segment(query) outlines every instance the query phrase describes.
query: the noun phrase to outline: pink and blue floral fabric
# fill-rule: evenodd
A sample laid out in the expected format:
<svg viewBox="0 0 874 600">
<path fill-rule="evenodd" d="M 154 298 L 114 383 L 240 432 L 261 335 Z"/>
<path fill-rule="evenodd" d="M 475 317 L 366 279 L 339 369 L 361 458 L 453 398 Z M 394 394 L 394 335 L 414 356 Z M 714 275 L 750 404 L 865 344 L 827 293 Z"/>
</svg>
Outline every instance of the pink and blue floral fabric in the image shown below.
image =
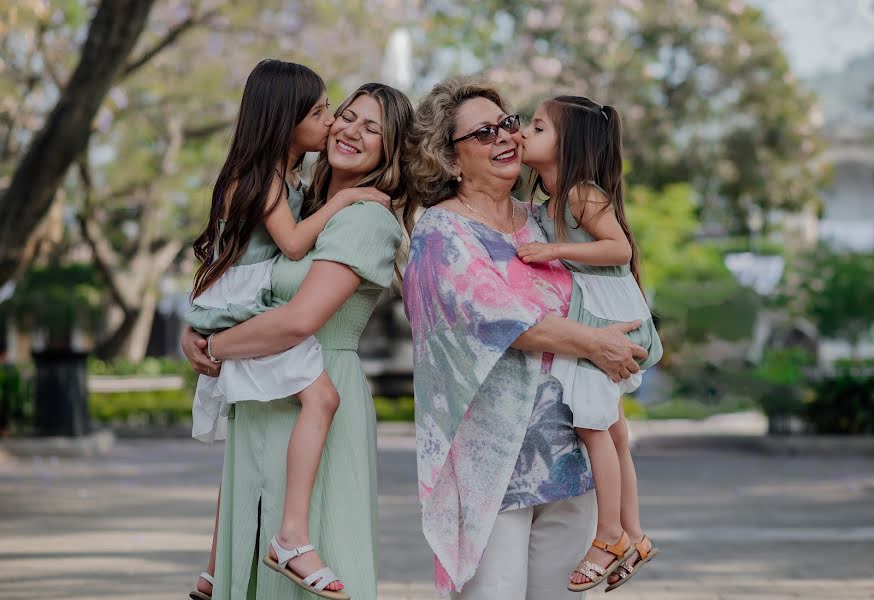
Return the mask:
<svg viewBox="0 0 874 600">
<path fill-rule="evenodd" d="M 549 373 L 552 355 L 519 351 L 510 346 L 518 336 L 550 314 L 566 315 L 571 292 L 571 274 L 558 262 L 527 265 L 516 257 L 516 245 L 546 238 L 531 214 L 526 225 L 514 235 L 506 235 L 449 210 L 434 207 L 425 211 L 413 231 L 409 261 L 404 277 L 404 304 L 412 327 L 414 346 L 414 374 L 418 475 L 424 534 L 435 554 L 435 581 L 439 591 L 457 591 L 473 577 L 499 512 L 557 501 L 582 494 L 593 486 L 587 457 L 576 439 L 569 410 L 561 401 L 561 386 Z M 528 211 L 527 205 L 516 202 L 517 210 Z"/>
</svg>

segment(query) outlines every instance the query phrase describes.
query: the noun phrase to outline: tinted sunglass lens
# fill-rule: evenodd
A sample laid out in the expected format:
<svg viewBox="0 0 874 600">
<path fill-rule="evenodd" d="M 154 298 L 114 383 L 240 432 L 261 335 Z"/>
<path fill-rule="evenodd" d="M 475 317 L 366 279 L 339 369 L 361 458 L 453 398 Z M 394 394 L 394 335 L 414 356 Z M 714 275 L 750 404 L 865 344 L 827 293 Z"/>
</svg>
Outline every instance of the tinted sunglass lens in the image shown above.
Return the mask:
<svg viewBox="0 0 874 600">
<path fill-rule="evenodd" d="M 507 131 L 512 134 L 518 132 L 520 125 L 520 120 L 518 115 L 509 116 L 500 123 L 500 126 Z"/>
<path fill-rule="evenodd" d="M 497 127 L 483 127 L 477 131 L 475 137 L 480 143 L 485 144 L 492 143 L 497 137 Z"/>
</svg>

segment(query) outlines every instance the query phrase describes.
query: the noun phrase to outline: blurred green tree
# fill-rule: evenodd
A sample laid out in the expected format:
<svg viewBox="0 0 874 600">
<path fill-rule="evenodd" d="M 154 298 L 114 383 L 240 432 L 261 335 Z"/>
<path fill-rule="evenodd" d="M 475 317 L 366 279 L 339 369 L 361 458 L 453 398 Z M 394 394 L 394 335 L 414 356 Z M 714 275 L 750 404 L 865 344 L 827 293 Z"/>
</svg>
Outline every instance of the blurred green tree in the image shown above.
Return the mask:
<svg viewBox="0 0 874 600">
<path fill-rule="evenodd" d="M 132 359 L 140 359 L 144 354 L 158 297 L 157 282 L 176 258 L 187 234 L 166 213 L 167 190 L 157 186 L 178 170 L 176 163 L 186 138 L 202 139 L 226 127 L 230 118 L 183 127 L 185 111 L 175 112 L 168 107 L 159 84 L 147 72 L 192 31 L 211 23 L 217 14 L 214 9 L 204 9 L 199 2 L 176 2 L 155 9 L 135 51 L 114 70 L 91 115 L 77 113 L 76 129 L 66 132 L 65 141 L 78 147 L 72 156 L 81 175 L 78 182 L 67 177 L 57 201 L 66 201 L 67 213 L 75 212 L 82 227 L 81 233 L 118 309 L 110 313 L 109 336 L 97 350 L 102 356 L 122 354 Z M 25 97 L 50 97 L 74 88 L 78 70 L 99 69 L 86 42 L 77 70 L 71 74 L 73 57 L 78 54 L 79 38 L 87 25 L 92 33 L 98 28 L 103 4 L 93 13 L 94 2 L 72 1 L 51 6 L 34 1 L 29 12 L 20 6 L 10 37 L 20 41 L 3 47 L 8 61 L 17 58 L 31 70 L 19 72 L 17 91 Z M 45 115 L 43 105 L 36 101 L 27 107 L 9 106 L 7 140 L 27 139 Z M 4 155 L 3 168 L 20 172 L 25 162 L 16 165 L 14 150 Z M 139 216 L 142 226 L 132 228 L 113 212 Z M 130 118 L 127 131 L 112 127 L 114 119 L 125 114 Z M 129 88 L 136 96 L 132 103 L 125 102 Z M 66 173 L 68 165 L 58 171 L 58 179 Z M 126 134 L 136 128 L 135 140 Z M 21 200 L 33 202 L 27 195 Z"/>
<path fill-rule="evenodd" d="M 793 76 L 778 39 L 761 11 L 740 0 L 492 0 L 469 4 L 441 3 L 429 5 L 433 16 L 421 26 L 420 69 L 429 74 L 435 61 L 434 42 L 453 46 L 450 55 L 470 71 L 483 70 L 486 76 L 512 91 L 513 100 L 525 111 L 532 111 L 539 100 L 564 92 L 581 94 L 617 107 L 624 119 L 626 155 L 632 166 L 628 181 L 660 189 L 675 182 L 692 182 L 700 200 L 701 217 L 721 224 L 731 234 L 750 235 L 750 210 L 763 214 L 767 230 L 769 213 L 775 209 L 794 211 L 818 199 L 820 176 L 814 162 L 823 146 L 813 121 L 812 97 Z"/>
<path fill-rule="evenodd" d="M 158 286 L 176 273 L 185 281 L 178 288 L 186 289 L 194 266 L 192 252 L 183 252 L 207 219 L 213 182 L 223 159 L 246 78 L 257 62 L 269 56 L 310 64 L 324 75 L 335 104 L 347 87 L 359 84 L 361 75 L 377 74 L 381 49 L 372 36 L 382 35 L 379 28 L 368 29 L 364 7 L 326 4 L 291 3 L 280 0 L 265 0 L 244 4 L 195 3 L 180 1 L 158 3 L 144 37 L 159 40 L 184 26 L 188 29 L 160 49 L 141 70 L 116 83 L 99 113 L 89 152 L 79 162 L 79 177 L 69 195 L 82 200 L 76 206 L 82 233 L 108 283 L 118 311 L 98 354 L 137 361 L 143 359 L 161 291 Z M 324 44 L 330 36 L 343 38 L 344 44 Z"/>
<path fill-rule="evenodd" d="M 99 356 L 140 360 L 144 356 L 159 297 L 168 289 L 158 289 L 177 274 L 187 280 L 194 265 L 191 253 L 182 251 L 205 222 L 210 200 L 211 184 L 221 164 L 245 80 L 257 61 L 270 56 L 312 65 L 326 77 L 333 103 L 363 79 L 376 79 L 380 73 L 381 41 L 390 33 L 391 23 L 375 23 L 366 7 L 347 2 L 313 4 L 272 0 L 230 4 L 216 0 L 165 0 L 155 4 L 134 56 L 120 68 L 88 129 L 85 144 L 75 159 L 75 175 L 66 178 L 58 200 L 78 225 L 63 248 L 82 258 L 79 239 L 102 274 L 112 298 L 107 335 L 98 348 Z M 4 132 L 10 149 L 32 136 L 46 116 L 45 103 L 35 102 L 20 110 L 26 100 L 56 96 L 70 75 L 84 29 L 89 25 L 95 3 L 88 0 L 72 0 L 50 6 L 34 1 L 30 10 L 19 9 L 9 32 L 26 47 L 29 70 L 18 75 L 8 92 L 6 120 L 15 122 Z M 9 151 L 0 158 L 0 178 L 15 169 L 18 154 Z M 0 60 L 10 63 L 9 53 L 22 52 L 18 45 L 0 45 Z"/>
<path fill-rule="evenodd" d="M 810 319 L 816 326 L 820 334 L 826 337 L 846 340 L 851 344 L 853 352 L 857 352 L 859 343 L 865 337 L 871 335 L 874 322 L 874 254 L 849 252 L 822 245 L 797 259 L 785 277 L 781 298 L 782 302 L 793 313 Z"/>
<path fill-rule="evenodd" d="M 679 271 L 697 255 L 699 248 L 693 238 L 699 226 L 693 192 L 689 184 L 670 184 L 659 193 L 644 185 L 633 185 L 628 187 L 625 194 L 626 209 L 630 226 L 639 248 L 641 259 L 642 282 L 651 302 L 659 303 L 654 294 L 670 275 Z"/>
<path fill-rule="evenodd" d="M 33 233 L 49 210 L 61 181 L 71 164 L 86 146 L 93 118 L 117 74 L 121 71 L 145 25 L 153 0 L 103 0 L 92 13 L 92 3 L 67 2 L 70 18 L 58 21 L 56 12 L 48 3 L 38 1 L 2 2 L 0 10 L 5 16 L 0 26 L 0 70 L 6 72 L 1 84 L 0 125 L 0 181 L 2 210 L 0 214 L 0 284 L 5 283 L 28 261 L 33 248 Z M 72 75 L 62 80 L 49 56 L 58 36 L 84 36 L 82 50 Z M 70 54 L 62 54 L 59 62 L 70 63 Z"/>
<path fill-rule="evenodd" d="M 618 0 L 511 0 L 474 3 L 379 0 L 361 4 L 346 0 L 312 3 L 281 0 L 229 3 L 212 0 L 163 0 L 155 4 L 137 48 L 123 61 L 95 117 L 87 117 L 88 148 L 75 154 L 76 175 L 65 178 L 62 191 L 68 223 L 78 221 L 82 240 L 108 282 L 114 306 L 108 336 L 100 353 L 136 359 L 144 353 L 161 282 L 177 274 L 188 278 L 194 262 L 184 248 L 206 216 L 210 185 L 221 162 L 245 77 L 259 59 L 270 56 L 312 64 L 326 78 L 333 102 L 362 81 L 381 78 L 384 47 L 392 31 L 403 26 L 412 36 L 416 94 L 451 73 L 480 71 L 512 91 L 513 99 L 527 111 L 541 98 L 567 89 L 616 105 L 624 116 L 630 172 L 629 212 L 643 251 L 645 282 L 652 291 L 670 274 L 673 265 L 707 253 L 690 243 L 698 217 L 721 220 L 730 231 L 749 235 L 748 210 L 794 209 L 816 199 L 817 174 L 808 168 L 821 146 L 810 120 L 810 98 L 793 78 L 776 39 L 759 11 L 738 0 Z M 95 13 L 96 0 L 53 2 L 6 2 L 16 17 L 1 25 L 0 55 L 5 71 L 0 88 L 0 188 L 4 187 L 72 74 L 82 41 Z"/>
</svg>

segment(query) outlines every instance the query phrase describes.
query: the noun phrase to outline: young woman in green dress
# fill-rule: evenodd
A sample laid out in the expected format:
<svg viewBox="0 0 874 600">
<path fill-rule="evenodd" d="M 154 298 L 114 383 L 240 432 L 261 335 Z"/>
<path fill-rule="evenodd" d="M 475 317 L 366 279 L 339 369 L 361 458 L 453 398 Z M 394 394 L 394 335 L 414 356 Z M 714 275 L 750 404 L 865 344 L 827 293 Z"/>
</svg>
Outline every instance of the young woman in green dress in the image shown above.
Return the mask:
<svg viewBox="0 0 874 600">
<path fill-rule="evenodd" d="M 279 256 L 271 275 L 273 309 L 212 336 L 210 353 L 219 360 L 255 358 L 280 353 L 315 335 L 321 345 L 325 368 L 342 399 L 328 434 L 313 490 L 309 513 L 309 543 L 320 549 L 322 559 L 343 576 L 344 592 L 355 598 L 376 598 L 376 426 L 372 400 L 357 352 L 358 340 L 382 290 L 390 285 L 394 274 L 394 259 L 402 237 L 401 228 L 392 212 L 372 201 L 344 208 L 329 220 L 311 252 L 297 262 Z M 308 592 L 272 571 L 282 559 L 268 541 L 281 520 L 284 487 L 284 439 L 301 416 L 300 402 L 294 397 L 272 402 L 243 402 L 235 404 L 229 418 L 217 539 L 216 577 L 212 598 L 308 598 Z M 341 191 L 372 186 L 389 195 L 396 204 L 402 202 L 406 192 L 400 150 L 414 111 L 408 99 L 398 91 L 382 84 L 365 84 L 337 109 L 325 152 L 319 158 L 301 217 L 308 217 Z M 183 334 L 183 349 L 199 373 L 213 366 L 206 353 L 204 340 L 191 330 Z M 309 571 L 299 562 L 311 553 L 292 559 L 288 566 L 301 575 Z M 269 566 L 254 561 L 260 555 Z"/>
<path fill-rule="evenodd" d="M 247 78 L 233 139 L 226 159 L 215 184 L 208 223 L 193 245 L 202 265 L 196 272 L 192 304 L 185 318 L 196 332 L 209 336 L 270 308 L 270 276 L 277 257 L 283 254 L 294 261 L 310 250 L 329 219 L 343 208 L 362 198 L 362 194 L 340 193 L 305 219 L 299 219 L 303 196 L 296 172 L 306 152 L 324 150 L 334 117 L 329 110 L 324 81 L 307 66 L 271 59 L 261 61 Z M 320 346 L 313 336 L 295 347 L 269 357 L 228 361 L 217 376 L 200 375 L 193 404 L 193 437 L 209 443 L 225 437 L 229 406 L 238 401 L 270 401 L 297 394 L 303 407 L 302 417 L 287 441 L 287 482 L 283 518 L 274 542 L 280 550 L 307 545 L 306 522 L 312 488 L 327 433 L 339 402 L 338 394 L 325 370 Z M 342 584 L 330 570 L 320 567 L 311 572 L 298 564 L 298 580 L 309 576 L 316 589 L 343 600 Z M 197 600 L 210 599 L 215 556 L 190 596 Z M 363 195 L 388 204 L 389 196 L 370 187 Z M 319 565 L 315 553 L 309 562 Z"/>
</svg>

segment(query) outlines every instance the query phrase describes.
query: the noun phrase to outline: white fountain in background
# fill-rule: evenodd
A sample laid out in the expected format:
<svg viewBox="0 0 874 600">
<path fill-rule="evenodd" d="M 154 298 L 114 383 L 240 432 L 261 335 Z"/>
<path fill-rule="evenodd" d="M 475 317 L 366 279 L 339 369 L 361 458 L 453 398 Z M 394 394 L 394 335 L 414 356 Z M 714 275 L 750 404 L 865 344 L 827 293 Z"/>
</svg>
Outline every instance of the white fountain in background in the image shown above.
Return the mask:
<svg viewBox="0 0 874 600">
<path fill-rule="evenodd" d="M 403 91 L 408 91 L 412 85 L 414 80 L 412 61 L 412 41 L 410 33 L 405 28 L 401 27 L 396 29 L 390 34 L 386 47 L 382 65 L 381 80 Z"/>
</svg>

